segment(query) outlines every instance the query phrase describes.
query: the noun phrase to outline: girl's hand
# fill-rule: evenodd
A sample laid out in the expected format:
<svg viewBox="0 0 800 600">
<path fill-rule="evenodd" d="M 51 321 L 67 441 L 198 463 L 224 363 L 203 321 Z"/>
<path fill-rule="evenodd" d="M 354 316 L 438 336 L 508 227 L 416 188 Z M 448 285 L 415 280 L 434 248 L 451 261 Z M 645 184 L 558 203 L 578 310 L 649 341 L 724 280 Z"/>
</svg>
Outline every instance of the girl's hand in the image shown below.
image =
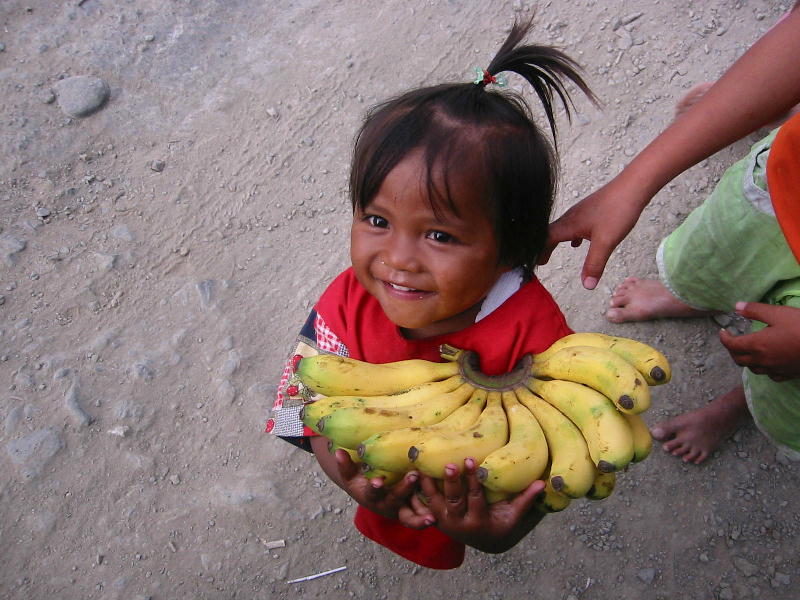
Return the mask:
<svg viewBox="0 0 800 600">
<path fill-rule="evenodd" d="M 453 538 L 475 548 L 488 553 L 500 553 L 510 549 L 532 530 L 544 515 L 531 509 L 535 498 L 544 488 L 544 482 L 537 481 L 510 500 L 487 504 L 482 486 L 476 475 L 477 465 L 474 459 L 466 458 L 463 476 L 456 464 L 447 464 L 442 492 L 433 478 L 421 475 L 421 485 L 437 527 Z"/>
<path fill-rule="evenodd" d="M 791 379 L 800 378 L 800 308 L 772 305 L 760 303 L 743 303 L 736 304 L 736 312 L 745 317 L 766 323 L 767 327 L 757 332 L 739 336 L 733 336 L 724 329 L 720 331 L 720 340 L 729 352 L 736 364 L 748 368 L 756 374 L 765 374 L 775 381 L 785 381 Z"/>
<path fill-rule="evenodd" d="M 335 458 L 341 479 L 340 486 L 362 506 L 385 517 L 399 520 L 407 527 L 414 529 L 422 529 L 430 525 L 433 519 L 430 510 L 415 497 L 419 475 L 418 471 L 410 471 L 398 482 L 391 486 L 386 486 L 382 477 L 367 478 L 362 475 L 359 466 L 353 462 L 347 452 L 340 449 L 335 452 Z"/>
</svg>

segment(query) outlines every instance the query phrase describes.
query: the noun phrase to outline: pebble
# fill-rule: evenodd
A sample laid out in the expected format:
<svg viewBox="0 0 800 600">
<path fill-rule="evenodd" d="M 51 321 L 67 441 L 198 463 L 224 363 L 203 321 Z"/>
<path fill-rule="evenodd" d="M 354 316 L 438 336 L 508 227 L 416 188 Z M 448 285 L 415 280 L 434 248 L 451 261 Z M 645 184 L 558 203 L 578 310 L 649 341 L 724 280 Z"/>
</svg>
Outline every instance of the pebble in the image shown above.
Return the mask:
<svg viewBox="0 0 800 600">
<path fill-rule="evenodd" d="M 57 82 L 54 87 L 59 106 L 64 114 L 71 117 L 85 117 L 99 110 L 106 102 L 110 94 L 110 90 L 106 82 L 97 77 L 89 76 L 76 76 L 63 79 Z"/>
<path fill-rule="evenodd" d="M 74 418 L 80 426 L 86 426 L 90 424 L 94 421 L 94 418 L 85 411 L 81 405 L 80 389 L 76 380 L 70 386 L 65 395 L 65 402 L 68 409 Z"/>
<path fill-rule="evenodd" d="M 154 160 L 149 163 L 150 170 L 161 173 L 165 169 L 166 163 L 162 160 Z"/>
<path fill-rule="evenodd" d="M 64 447 L 64 442 L 56 429 L 41 429 L 30 433 L 20 438 L 15 439 L 8 443 L 6 450 L 13 464 L 17 465 L 22 475 L 29 478 L 39 475 L 50 459 L 54 456 Z"/>
<path fill-rule="evenodd" d="M 0 256 L 7 266 L 13 266 L 16 261 L 18 254 L 27 248 L 27 240 L 8 234 L 4 234 L 0 236 Z"/>
<path fill-rule="evenodd" d="M 120 437 L 126 437 L 131 433 L 131 428 L 125 424 L 121 426 L 116 426 L 108 430 L 108 434 Z"/>
<path fill-rule="evenodd" d="M 733 561 L 734 566 L 744 575 L 747 577 L 751 577 L 759 573 L 759 567 L 745 559 L 740 557 L 735 557 Z"/>
<path fill-rule="evenodd" d="M 653 581 L 656 575 L 656 569 L 652 568 L 646 568 L 638 571 L 637 574 L 637 578 L 644 583 L 650 585 Z"/>
</svg>

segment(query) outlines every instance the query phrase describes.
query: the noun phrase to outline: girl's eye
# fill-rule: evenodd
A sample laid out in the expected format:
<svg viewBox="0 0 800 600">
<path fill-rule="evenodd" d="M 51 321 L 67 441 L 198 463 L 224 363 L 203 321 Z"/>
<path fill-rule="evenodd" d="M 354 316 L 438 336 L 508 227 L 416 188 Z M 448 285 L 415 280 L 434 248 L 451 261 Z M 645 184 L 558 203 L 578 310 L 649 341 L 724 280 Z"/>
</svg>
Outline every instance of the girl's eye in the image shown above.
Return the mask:
<svg viewBox="0 0 800 600">
<path fill-rule="evenodd" d="M 449 243 L 455 241 L 455 238 L 450 234 L 440 231 L 435 230 L 428 233 L 427 237 L 432 240 L 441 243 Z"/>
<path fill-rule="evenodd" d="M 374 227 L 380 228 L 384 228 L 388 227 L 388 222 L 385 218 L 375 215 L 368 215 L 364 217 L 368 224 Z"/>
</svg>

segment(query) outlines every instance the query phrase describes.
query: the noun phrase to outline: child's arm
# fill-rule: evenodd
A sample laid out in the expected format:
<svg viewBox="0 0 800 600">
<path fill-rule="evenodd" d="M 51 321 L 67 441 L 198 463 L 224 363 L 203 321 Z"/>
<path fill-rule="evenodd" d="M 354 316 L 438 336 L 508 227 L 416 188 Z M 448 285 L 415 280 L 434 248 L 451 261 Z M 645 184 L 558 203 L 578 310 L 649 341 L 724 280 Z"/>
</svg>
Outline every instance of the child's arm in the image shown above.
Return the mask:
<svg viewBox="0 0 800 600">
<path fill-rule="evenodd" d="M 491 553 L 502 553 L 513 547 L 529 533 L 543 518 L 544 514 L 532 508 L 534 500 L 544 488 L 544 481 L 536 481 L 509 501 L 502 501 L 489 505 L 486 501 L 483 487 L 476 476 L 477 464 L 469 457 L 465 461 L 463 478 L 456 465 L 450 464 L 446 466 L 443 491 L 439 490 L 434 479 L 423 475 L 421 481 L 422 490 L 436 520 L 435 526 L 454 539 L 484 552 Z"/>
<path fill-rule="evenodd" d="M 411 504 L 411 500 L 417 489 L 418 471 L 412 471 L 406 474 L 403 479 L 391 486 L 384 486 L 383 478 L 368 479 L 362 475 L 357 465 L 353 463 L 348 454 L 342 450 L 336 450 L 335 454 L 329 453 L 327 437 L 315 436 L 311 440 L 312 449 L 320 465 L 329 478 L 362 506 L 382 516 L 399 520 L 407 527 L 414 529 L 421 529 L 430 525 L 432 520 L 429 510 L 418 503 Z"/>
<path fill-rule="evenodd" d="M 581 275 L 585 287 L 592 289 L 597 283 L 613 250 L 630 232 L 645 207 L 659 190 L 680 173 L 723 148 L 784 115 L 800 101 L 800 71 L 797 67 L 797 58 L 800 54 L 800 9 L 796 8 L 761 38 L 728 69 L 700 100 L 678 118 L 637 155 L 621 173 L 607 184 L 571 208 L 550 226 L 547 248 L 551 251 L 559 242 L 570 241 L 576 247 L 584 239 L 591 241 Z M 542 261 L 549 259 L 549 251 Z"/>
<path fill-rule="evenodd" d="M 800 378 L 800 308 L 756 303 L 739 303 L 737 307 L 737 314 L 766 323 L 767 327 L 754 333 L 740 336 L 733 336 L 723 329 L 720 333 L 720 339 L 738 365 L 750 368 L 755 374 L 766 374 L 776 381 Z"/>
</svg>

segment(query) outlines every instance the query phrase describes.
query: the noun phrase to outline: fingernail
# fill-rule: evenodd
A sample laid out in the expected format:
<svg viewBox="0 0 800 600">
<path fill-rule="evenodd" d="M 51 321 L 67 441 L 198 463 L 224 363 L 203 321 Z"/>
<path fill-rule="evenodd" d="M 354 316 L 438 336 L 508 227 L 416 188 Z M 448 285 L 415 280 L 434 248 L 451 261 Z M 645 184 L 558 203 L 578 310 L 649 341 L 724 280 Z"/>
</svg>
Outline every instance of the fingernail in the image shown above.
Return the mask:
<svg viewBox="0 0 800 600">
<path fill-rule="evenodd" d="M 435 520 L 431 518 L 427 518 L 423 521 L 426 526 L 428 526 L 432 525 L 435 521 Z"/>
<path fill-rule="evenodd" d="M 598 281 L 596 278 L 592 277 L 586 277 L 583 281 L 583 285 L 585 289 L 591 290 L 595 289 L 596 285 L 597 285 Z"/>
<path fill-rule="evenodd" d="M 737 311 L 741 311 L 745 310 L 747 303 L 745 302 L 737 302 L 735 305 L 735 310 Z"/>
<path fill-rule="evenodd" d="M 445 474 L 448 475 L 454 475 L 457 471 L 453 466 L 449 465 L 448 464 L 445 468 Z"/>
<path fill-rule="evenodd" d="M 465 461 L 465 465 L 468 469 L 472 469 L 475 465 L 475 462 L 473 458 L 466 458 Z"/>
<path fill-rule="evenodd" d="M 417 481 L 419 475 L 415 472 L 411 472 L 407 474 L 407 480 L 412 483 Z"/>
</svg>

